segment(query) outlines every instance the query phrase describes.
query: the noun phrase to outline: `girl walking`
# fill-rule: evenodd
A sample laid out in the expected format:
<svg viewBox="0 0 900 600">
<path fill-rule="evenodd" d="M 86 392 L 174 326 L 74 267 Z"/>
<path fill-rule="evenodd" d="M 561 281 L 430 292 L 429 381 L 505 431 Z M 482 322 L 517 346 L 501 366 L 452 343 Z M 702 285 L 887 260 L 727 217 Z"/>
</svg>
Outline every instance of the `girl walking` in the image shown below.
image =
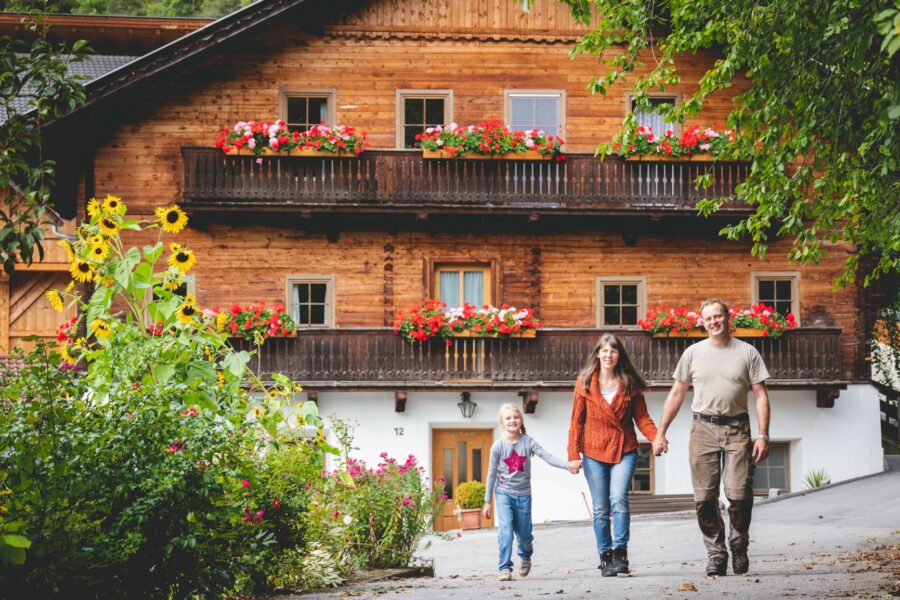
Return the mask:
<svg viewBox="0 0 900 600">
<path fill-rule="evenodd" d="M 647 410 L 643 393 L 647 385 L 634 367 L 621 341 L 614 334 L 603 334 L 589 356 L 575 387 L 568 441 L 568 458 L 573 462 L 581 458 L 593 505 L 593 524 L 602 577 L 629 573 L 627 546 L 630 534 L 630 512 L 628 499 L 637 460 L 638 442 L 634 427 L 635 423 L 647 440 L 656 439 L 657 429 Z"/>
<path fill-rule="evenodd" d="M 507 403 L 501 407 L 498 419 L 504 434 L 492 445 L 489 464 L 483 516 L 490 519 L 492 511 L 491 502 L 496 490 L 496 500 L 498 524 L 499 558 L 499 581 L 511 581 L 513 563 L 511 559 L 513 538 L 517 537 L 518 553 L 521 560 L 519 571 L 520 576 L 527 576 L 531 568 L 531 557 L 533 552 L 531 486 L 531 456 L 536 455 L 552 466 L 569 469 L 573 474 L 578 472 L 577 465 L 556 457 L 546 451 L 532 438 L 526 434 L 523 414 L 517 406 Z"/>
</svg>

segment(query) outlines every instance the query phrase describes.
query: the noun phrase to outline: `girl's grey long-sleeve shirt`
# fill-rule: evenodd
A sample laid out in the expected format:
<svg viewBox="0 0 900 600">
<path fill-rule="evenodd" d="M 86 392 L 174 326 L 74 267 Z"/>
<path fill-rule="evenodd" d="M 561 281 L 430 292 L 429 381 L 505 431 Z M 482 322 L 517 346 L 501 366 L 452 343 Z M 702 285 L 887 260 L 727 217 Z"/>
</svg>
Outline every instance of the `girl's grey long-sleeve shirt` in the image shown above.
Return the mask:
<svg viewBox="0 0 900 600">
<path fill-rule="evenodd" d="M 568 464 L 566 460 L 557 457 L 542 448 L 534 439 L 527 435 L 523 435 L 514 444 L 501 439 L 496 440 L 491 448 L 485 497 L 485 502 L 491 502 L 495 490 L 511 495 L 522 496 L 531 494 L 531 457 L 536 455 L 552 466 L 559 468 L 566 468 Z"/>
</svg>

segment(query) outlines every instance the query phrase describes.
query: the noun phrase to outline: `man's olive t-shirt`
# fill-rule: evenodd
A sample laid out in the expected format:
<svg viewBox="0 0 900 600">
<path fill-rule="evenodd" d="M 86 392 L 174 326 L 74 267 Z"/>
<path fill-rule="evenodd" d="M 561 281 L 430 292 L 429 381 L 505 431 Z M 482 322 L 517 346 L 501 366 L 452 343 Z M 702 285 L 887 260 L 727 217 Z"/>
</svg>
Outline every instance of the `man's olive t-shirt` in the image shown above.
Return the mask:
<svg viewBox="0 0 900 600">
<path fill-rule="evenodd" d="M 752 345 L 732 337 L 726 347 L 718 347 L 707 339 L 688 347 L 680 359 L 673 374 L 674 378 L 680 382 L 693 385 L 694 391 L 692 406 L 692 412 L 709 415 L 732 416 L 748 412 L 747 397 L 752 385 L 767 380 L 770 376 L 758 351 Z"/>
</svg>

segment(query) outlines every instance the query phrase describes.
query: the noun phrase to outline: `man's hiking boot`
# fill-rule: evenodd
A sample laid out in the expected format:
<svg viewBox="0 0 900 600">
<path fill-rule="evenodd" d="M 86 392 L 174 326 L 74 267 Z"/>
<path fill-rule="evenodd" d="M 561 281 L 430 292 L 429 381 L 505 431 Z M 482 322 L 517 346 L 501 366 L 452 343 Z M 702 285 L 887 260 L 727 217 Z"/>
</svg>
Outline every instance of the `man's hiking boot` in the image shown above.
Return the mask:
<svg viewBox="0 0 900 600">
<path fill-rule="evenodd" d="M 713 556 L 715 557 L 710 557 L 706 565 L 706 576 L 722 576 L 726 575 L 727 569 L 727 556 L 723 557 Z"/>
<path fill-rule="evenodd" d="M 741 552 L 733 552 L 732 559 L 733 574 L 740 575 L 747 573 L 749 569 L 749 559 L 746 551 Z"/>
<path fill-rule="evenodd" d="M 602 577 L 609 577 L 618 575 L 613 562 L 613 554 L 612 550 L 607 550 L 601 554 L 601 559 L 599 567 Z"/>
<path fill-rule="evenodd" d="M 626 575 L 630 573 L 627 551 L 627 547 L 613 548 L 613 568 L 617 574 L 622 574 Z"/>
<path fill-rule="evenodd" d="M 528 576 L 532 567 L 532 563 L 530 559 L 522 559 L 519 570 L 519 575 L 523 577 Z"/>
</svg>

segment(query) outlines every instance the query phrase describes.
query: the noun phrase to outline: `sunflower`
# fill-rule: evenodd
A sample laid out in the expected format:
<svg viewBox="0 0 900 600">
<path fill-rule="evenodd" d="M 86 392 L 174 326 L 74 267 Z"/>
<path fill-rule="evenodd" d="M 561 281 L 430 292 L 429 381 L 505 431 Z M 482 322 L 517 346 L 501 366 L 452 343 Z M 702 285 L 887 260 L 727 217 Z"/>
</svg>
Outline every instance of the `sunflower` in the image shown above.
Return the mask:
<svg viewBox="0 0 900 600">
<path fill-rule="evenodd" d="M 174 204 L 167 207 L 160 207 L 156 208 L 155 213 L 162 229 L 168 233 L 176 234 L 183 230 L 187 223 L 187 215 L 182 211 L 178 205 Z"/>
<path fill-rule="evenodd" d="M 96 336 L 103 339 L 108 338 L 111 333 L 111 329 L 109 324 L 105 321 L 101 319 L 95 319 L 91 324 L 91 329 Z"/>
<path fill-rule="evenodd" d="M 64 248 L 68 261 L 71 262 L 75 260 L 75 256 L 73 248 L 70 242 L 66 240 L 59 240 L 58 245 Z"/>
<path fill-rule="evenodd" d="M 182 275 L 186 274 L 196 262 L 196 257 L 193 252 L 181 245 L 173 242 L 170 245 L 171 254 L 168 259 L 168 264 L 172 267 L 178 269 Z"/>
<path fill-rule="evenodd" d="M 99 262 L 104 260 L 108 256 L 109 252 L 109 246 L 105 244 L 101 243 L 92 246 L 89 253 L 89 257 L 93 260 Z"/>
<path fill-rule="evenodd" d="M 98 222 L 101 232 L 109 236 L 115 235 L 117 232 L 119 227 L 115 220 L 110 217 L 106 216 L 102 216 Z"/>
<path fill-rule="evenodd" d="M 71 263 L 70 267 L 70 271 L 74 279 L 81 282 L 87 282 L 93 279 L 94 273 L 93 267 L 85 259 L 76 258 L 74 262 Z"/>
<path fill-rule="evenodd" d="M 126 211 L 126 205 L 122 202 L 121 198 L 108 194 L 103 203 L 104 210 L 109 214 L 115 214 L 124 215 Z"/>
<path fill-rule="evenodd" d="M 101 204 L 96 198 L 92 198 L 88 201 L 87 208 L 87 212 L 90 217 L 94 217 L 100 214 L 102 210 Z"/>
<path fill-rule="evenodd" d="M 94 235 L 87 238 L 87 244 L 92 245 L 105 244 L 107 239 L 103 236 L 98 234 L 99 235 Z"/>
<path fill-rule="evenodd" d="M 228 313 L 221 312 L 216 315 L 215 325 L 218 332 L 223 332 L 228 321 L 229 317 Z"/>
<path fill-rule="evenodd" d="M 181 323 L 186 325 L 191 323 L 198 312 L 198 309 L 195 298 L 193 294 L 188 294 L 185 299 L 185 300 L 178 309 L 177 314 L 177 318 Z"/>
<path fill-rule="evenodd" d="M 74 289 L 75 283 L 74 281 L 70 281 L 68 285 L 66 287 L 63 293 L 68 293 L 72 291 Z"/>
<path fill-rule="evenodd" d="M 63 345 L 60 349 L 60 355 L 63 360 L 68 364 L 73 365 L 77 362 L 77 358 L 72 357 L 68 350 L 68 346 Z"/>
<path fill-rule="evenodd" d="M 176 292 L 182 287 L 183 283 L 178 277 L 171 279 L 166 279 L 163 283 L 163 287 L 167 290 L 172 292 Z"/>
<path fill-rule="evenodd" d="M 64 308 L 64 303 L 60 292 L 54 289 L 50 289 L 45 292 L 45 295 L 48 300 L 53 308 L 58 312 L 63 312 Z"/>
</svg>

